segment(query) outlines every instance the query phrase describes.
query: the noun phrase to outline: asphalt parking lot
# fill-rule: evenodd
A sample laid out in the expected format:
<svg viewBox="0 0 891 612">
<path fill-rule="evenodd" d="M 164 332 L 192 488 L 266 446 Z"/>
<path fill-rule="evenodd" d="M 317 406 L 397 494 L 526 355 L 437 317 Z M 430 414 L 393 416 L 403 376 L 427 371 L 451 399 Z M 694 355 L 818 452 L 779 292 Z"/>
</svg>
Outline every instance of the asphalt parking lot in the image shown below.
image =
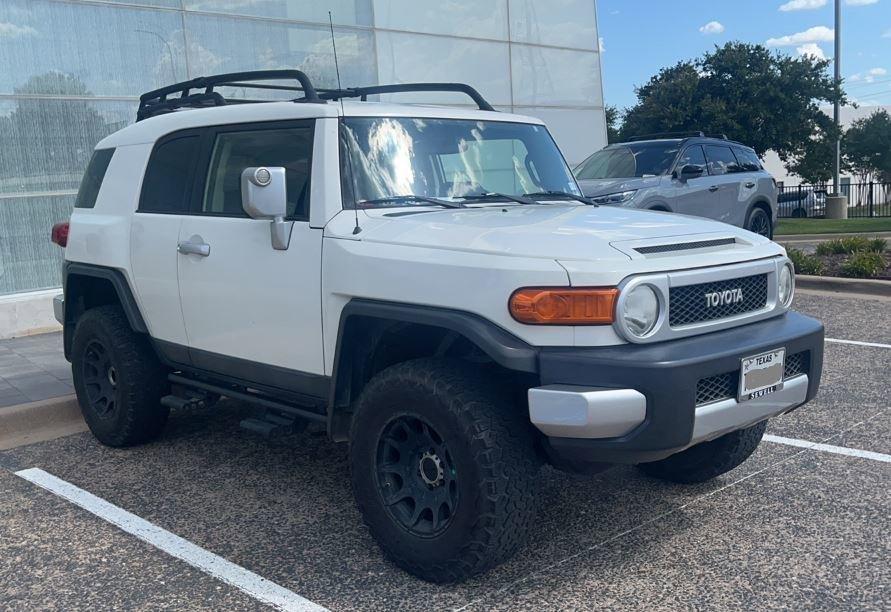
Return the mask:
<svg viewBox="0 0 891 612">
<path fill-rule="evenodd" d="M 266 609 L 262 601 L 136 537 L 15 473 L 36 467 L 208 551 L 211 566 L 225 559 L 279 586 L 295 609 L 316 604 L 333 610 L 664 609 L 812 609 L 891 610 L 891 393 L 888 374 L 891 346 L 830 342 L 826 347 L 823 387 L 813 403 L 770 424 L 770 437 L 746 464 L 713 482 L 687 487 L 649 479 L 630 467 L 619 467 L 595 476 L 574 476 L 543 469 L 539 519 L 525 551 L 491 573 L 460 585 L 440 586 L 418 581 L 385 561 L 361 522 L 350 494 L 346 448 L 313 431 L 268 442 L 240 429 L 237 422 L 253 409 L 231 401 L 200 413 L 173 413 L 165 434 L 158 442 L 126 451 L 102 447 L 87 433 L 0 452 L 0 602 L 5 609 L 100 609 L 117 608 Z M 828 338 L 891 345 L 891 300 L 800 292 L 795 307 L 824 321 Z M 800 441 L 826 444 L 825 451 L 795 445 Z"/>
</svg>

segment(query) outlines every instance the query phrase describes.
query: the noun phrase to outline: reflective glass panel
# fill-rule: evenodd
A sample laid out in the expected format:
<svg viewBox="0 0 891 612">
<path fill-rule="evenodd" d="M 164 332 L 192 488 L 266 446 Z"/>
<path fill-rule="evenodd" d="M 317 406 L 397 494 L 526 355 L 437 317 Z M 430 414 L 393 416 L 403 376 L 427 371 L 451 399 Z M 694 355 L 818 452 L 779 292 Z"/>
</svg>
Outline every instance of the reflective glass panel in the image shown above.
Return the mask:
<svg viewBox="0 0 891 612">
<path fill-rule="evenodd" d="M 511 46 L 512 76 L 514 104 L 521 105 L 545 105 L 602 106 L 602 98 L 598 53 L 538 47 L 526 45 L 515 44 Z"/>
<path fill-rule="evenodd" d="M 406 0 L 374 0 L 374 18 L 376 27 L 391 29 L 503 40 L 507 40 L 507 0 L 451 0 L 446 4 L 430 1 Z"/>
<path fill-rule="evenodd" d="M 328 10 L 332 15 L 332 20 L 335 24 L 356 25 L 371 25 L 371 0 L 327 0 L 323 2 L 318 0 L 182 0 L 186 9 L 215 12 L 324 23 L 328 23 Z"/>
<path fill-rule="evenodd" d="M 75 195 L 58 196 L 16 197 L 0 197 L 0 295 L 55 287 L 61 285 L 61 267 L 64 251 L 50 241 L 50 230 L 55 223 L 68 219 L 73 207 Z"/>
<path fill-rule="evenodd" d="M 510 35 L 512 41 L 594 50 L 598 50 L 598 41 L 594 0 L 548 0 L 544 3 L 540 0 L 510 0 Z"/>
</svg>

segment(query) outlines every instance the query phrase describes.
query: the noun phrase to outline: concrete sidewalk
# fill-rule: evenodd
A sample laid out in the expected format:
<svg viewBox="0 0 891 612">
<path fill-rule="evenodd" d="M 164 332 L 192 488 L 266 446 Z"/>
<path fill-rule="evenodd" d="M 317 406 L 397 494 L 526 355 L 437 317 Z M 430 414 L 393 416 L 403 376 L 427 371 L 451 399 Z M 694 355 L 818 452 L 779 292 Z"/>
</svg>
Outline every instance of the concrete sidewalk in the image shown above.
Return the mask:
<svg viewBox="0 0 891 612">
<path fill-rule="evenodd" d="M 0 340 L 0 412 L 5 407 L 71 395 L 75 392 L 72 384 L 70 364 L 64 359 L 61 332 L 47 334 Z"/>
</svg>

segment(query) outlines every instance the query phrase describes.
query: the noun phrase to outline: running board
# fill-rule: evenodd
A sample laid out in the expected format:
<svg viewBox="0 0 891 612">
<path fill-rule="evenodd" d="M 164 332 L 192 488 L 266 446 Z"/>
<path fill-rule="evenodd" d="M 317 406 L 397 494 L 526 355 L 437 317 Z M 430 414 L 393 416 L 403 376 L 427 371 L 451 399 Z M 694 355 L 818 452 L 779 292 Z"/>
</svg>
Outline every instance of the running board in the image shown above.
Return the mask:
<svg viewBox="0 0 891 612">
<path fill-rule="evenodd" d="M 169 374 L 168 379 L 171 383 L 191 389 L 214 393 L 260 406 L 270 410 L 294 417 L 317 422 L 327 422 L 327 416 L 310 410 L 263 396 L 246 388 L 235 388 L 194 379 L 178 374 Z"/>
</svg>

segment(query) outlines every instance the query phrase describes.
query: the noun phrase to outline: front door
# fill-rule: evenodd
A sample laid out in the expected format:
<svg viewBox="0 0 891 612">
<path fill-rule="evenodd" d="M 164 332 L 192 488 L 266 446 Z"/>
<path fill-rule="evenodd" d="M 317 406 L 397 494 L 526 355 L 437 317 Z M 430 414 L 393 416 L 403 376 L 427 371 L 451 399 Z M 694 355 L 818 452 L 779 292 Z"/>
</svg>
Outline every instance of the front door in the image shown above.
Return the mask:
<svg viewBox="0 0 891 612">
<path fill-rule="evenodd" d="M 672 199 L 674 212 L 690 215 L 713 218 L 720 207 L 721 198 L 725 195 L 721 193 L 723 177 L 709 174 L 705 157 L 701 145 L 696 144 L 687 147 L 680 155 L 675 165 L 675 170 L 679 175 L 681 169 L 686 165 L 693 165 L 700 166 L 703 170 L 703 174 L 698 177 L 681 180 L 677 178 L 672 179 L 674 190 Z"/>
<path fill-rule="evenodd" d="M 213 128 L 205 137 L 201 156 L 204 172 L 198 171 L 190 213 L 183 218 L 179 236 L 178 272 L 182 310 L 193 365 L 201 369 L 275 387 L 290 388 L 301 381 L 311 385 L 323 371 L 320 281 L 322 230 L 309 228 L 309 182 L 312 160 L 314 121 L 303 120 Z M 294 222 L 288 250 L 276 250 L 271 245 L 270 221 L 250 219 L 242 209 L 240 178 L 243 169 L 252 166 L 274 166 L 286 168 L 288 219 Z"/>
</svg>

